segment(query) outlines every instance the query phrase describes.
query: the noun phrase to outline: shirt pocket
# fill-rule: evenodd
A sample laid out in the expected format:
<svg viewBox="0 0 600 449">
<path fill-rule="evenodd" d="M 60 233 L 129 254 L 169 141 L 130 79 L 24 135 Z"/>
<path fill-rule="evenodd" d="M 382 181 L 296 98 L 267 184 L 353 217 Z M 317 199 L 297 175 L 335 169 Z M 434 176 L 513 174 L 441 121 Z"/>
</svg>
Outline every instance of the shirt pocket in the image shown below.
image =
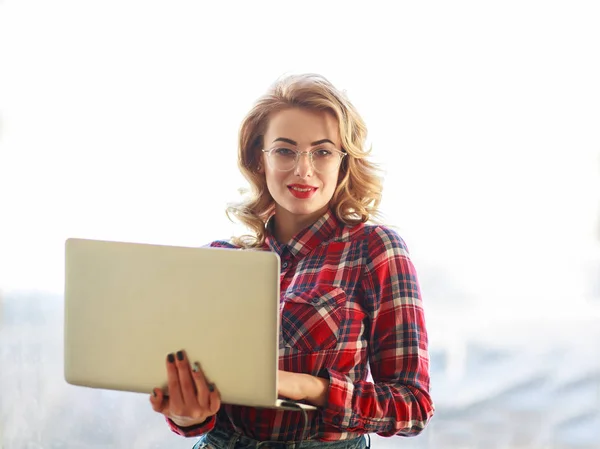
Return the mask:
<svg viewBox="0 0 600 449">
<path fill-rule="evenodd" d="M 282 308 L 281 325 L 282 342 L 285 347 L 291 348 L 304 352 L 312 352 L 321 351 L 333 348 L 337 345 L 338 338 L 345 308 L 346 295 L 343 289 L 330 286 L 318 286 L 309 290 L 292 290 L 285 294 Z"/>
</svg>

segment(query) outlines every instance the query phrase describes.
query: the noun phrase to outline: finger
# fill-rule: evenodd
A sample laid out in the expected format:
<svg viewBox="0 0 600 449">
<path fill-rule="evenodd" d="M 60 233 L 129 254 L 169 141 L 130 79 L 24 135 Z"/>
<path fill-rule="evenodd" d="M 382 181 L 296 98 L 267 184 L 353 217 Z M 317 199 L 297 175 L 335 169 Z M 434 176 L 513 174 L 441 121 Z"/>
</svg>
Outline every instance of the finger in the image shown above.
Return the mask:
<svg viewBox="0 0 600 449">
<path fill-rule="evenodd" d="M 180 386 L 178 369 L 175 363 L 175 355 L 172 353 L 167 356 L 166 362 L 168 379 L 167 379 L 169 402 L 171 411 L 182 411 L 184 404 Z"/>
<path fill-rule="evenodd" d="M 176 364 L 178 372 L 180 386 L 183 402 L 188 408 L 195 408 L 198 406 L 197 391 L 190 366 L 190 364 L 185 351 L 181 350 L 177 352 L 176 359 Z"/>
<path fill-rule="evenodd" d="M 196 387 L 196 398 L 198 403 L 204 410 L 208 410 L 210 406 L 210 397 L 209 384 L 203 371 L 199 363 L 194 361 L 193 375 L 193 379 Z"/>
<path fill-rule="evenodd" d="M 150 396 L 150 402 L 154 411 L 165 414 L 168 409 L 168 398 L 164 396 L 162 390 L 158 388 L 155 388 Z"/>
</svg>

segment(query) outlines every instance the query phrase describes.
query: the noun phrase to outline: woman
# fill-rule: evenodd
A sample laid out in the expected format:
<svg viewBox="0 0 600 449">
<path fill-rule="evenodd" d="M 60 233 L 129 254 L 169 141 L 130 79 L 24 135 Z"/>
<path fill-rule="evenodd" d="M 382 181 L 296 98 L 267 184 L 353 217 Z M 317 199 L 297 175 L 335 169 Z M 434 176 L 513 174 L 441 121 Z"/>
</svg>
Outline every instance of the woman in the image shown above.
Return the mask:
<svg viewBox="0 0 600 449">
<path fill-rule="evenodd" d="M 365 224 L 376 216 L 381 196 L 381 182 L 364 148 L 367 128 L 352 104 L 322 76 L 308 74 L 281 78 L 257 103 L 242 122 L 239 139 L 239 167 L 253 188 L 251 199 L 227 210 L 254 232 L 251 236 L 213 242 L 210 246 L 277 251 L 281 259 L 281 327 L 279 367 L 279 397 L 303 401 L 318 406 L 318 412 L 308 412 L 306 424 L 300 412 L 221 405 L 217 388 L 206 380 L 198 364 L 187 360 L 184 350 L 167 356 L 168 398 L 158 387 L 150 399 L 154 410 L 165 415 L 173 431 L 184 436 L 203 436 L 195 447 L 231 448 L 287 446 L 281 442 L 297 442 L 291 447 L 363 448 L 365 434 L 414 436 L 422 431 L 434 412 L 429 392 L 429 364 L 426 329 L 417 277 L 403 240 L 387 226 Z"/>
</svg>

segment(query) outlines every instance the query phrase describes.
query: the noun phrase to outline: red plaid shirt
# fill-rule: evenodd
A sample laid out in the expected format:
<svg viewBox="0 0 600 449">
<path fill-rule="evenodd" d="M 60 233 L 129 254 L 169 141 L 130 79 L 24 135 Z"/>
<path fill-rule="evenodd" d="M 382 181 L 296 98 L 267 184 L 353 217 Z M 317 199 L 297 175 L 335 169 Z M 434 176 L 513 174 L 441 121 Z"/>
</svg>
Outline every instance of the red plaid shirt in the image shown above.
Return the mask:
<svg viewBox="0 0 600 449">
<path fill-rule="evenodd" d="M 395 231 L 382 226 L 369 225 L 345 226 L 329 211 L 313 225 L 301 232 L 287 244 L 280 244 L 270 235 L 263 248 L 276 252 L 281 257 L 281 330 L 279 350 L 279 369 L 327 378 L 330 382 L 326 405 L 317 412 L 308 412 L 308 439 L 328 441 L 350 439 L 366 433 L 376 433 L 382 436 L 402 435 L 413 436 L 421 432 L 433 414 L 434 408 L 429 392 L 429 370 L 428 341 L 418 280 L 405 244 Z M 300 412 L 222 405 L 218 414 L 205 424 L 189 428 L 180 428 L 167 419 L 172 431 L 187 437 L 197 436 L 212 430 L 215 426 L 259 440 L 291 441 L 302 439 L 303 418 Z M 217 241 L 209 246 L 236 248 L 228 242 Z"/>
</svg>

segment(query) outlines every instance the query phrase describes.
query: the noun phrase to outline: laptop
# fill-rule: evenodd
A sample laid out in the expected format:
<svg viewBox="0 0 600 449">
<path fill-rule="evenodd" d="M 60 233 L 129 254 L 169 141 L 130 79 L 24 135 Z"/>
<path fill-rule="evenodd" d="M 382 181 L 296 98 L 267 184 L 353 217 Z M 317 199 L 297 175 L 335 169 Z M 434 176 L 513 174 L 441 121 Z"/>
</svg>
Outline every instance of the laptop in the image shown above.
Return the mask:
<svg viewBox="0 0 600 449">
<path fill-rule="evenodd" d="M 223 403 L 256 407 L 315 410 L 314 406 L 277 398 L 277 378 L 280 317 L 279 312 L 280 258 L 275 252 L 202 247 L 198 248 L 71 238 L 65 244 L 64 377 L 70 385 L 151 394 L 154 387 L 162 387 L 166 392 L 167 382 L 165 359 L 168 354 L 184 348 L 190 361 L 200 363 L 208 379 L 218 386 Z"/>
</svg>

